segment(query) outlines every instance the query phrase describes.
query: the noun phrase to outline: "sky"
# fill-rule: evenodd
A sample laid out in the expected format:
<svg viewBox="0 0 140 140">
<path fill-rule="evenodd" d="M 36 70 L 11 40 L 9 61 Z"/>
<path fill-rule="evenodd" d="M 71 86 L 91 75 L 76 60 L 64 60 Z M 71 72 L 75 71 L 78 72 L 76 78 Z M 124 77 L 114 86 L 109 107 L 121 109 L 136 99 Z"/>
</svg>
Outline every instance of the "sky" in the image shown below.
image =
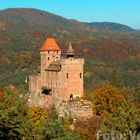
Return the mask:
<svg viewBox="0 0 140 140">
<path fill-rule="evenodd" d="M 34 8 L 44 10 L 51 13 L 62 16 L 69 19 L 75 19 L 84 22 L 105 22 L 103 21 L 110 22 L 115 22 L 127 25 L 131 27 L 136 29 L 140 29 L 140 0 L 0 0 L 0 10 L 2 10 L 8 8 Z"/>
</svg>

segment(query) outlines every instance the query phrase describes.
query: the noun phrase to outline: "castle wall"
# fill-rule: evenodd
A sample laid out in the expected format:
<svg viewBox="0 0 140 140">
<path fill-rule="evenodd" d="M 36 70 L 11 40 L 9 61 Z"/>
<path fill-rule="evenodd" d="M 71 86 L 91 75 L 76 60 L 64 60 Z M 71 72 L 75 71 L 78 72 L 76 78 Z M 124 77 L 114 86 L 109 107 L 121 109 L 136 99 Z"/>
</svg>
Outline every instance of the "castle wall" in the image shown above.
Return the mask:
<svg viewBox="0 0 140 140">
<path fill-rule="evenodd" d="M 85 120 L 91 118 L 93 115 L 94 114 L 93 105 L 91 101 L 79 99 L 77 100 L 78 99 L 66 102 L 62 102 L 57 109 L 59 114 L 59 116 L 63 117 L 70 116 L 74 119 L 84 118 Z"/>
<path fill-rule="evenodd" d="M 28 99 L 30 107 L 31 106 L 37 106 L 44 107 L 44 103 L 45 97 L 42 93 L 41 89 L 42 87 L 41 79 L 41 75 L 39 74 L 37 75 L 30 75 L 29 78 L 29 99 Z"/>
<path fill-rule="evenodd" d="M 53 100 L 61 100 L 68 101 L 72 95 L 73 98 L 80 97 L 84 96 L 83 95 L 83 69 L 84 59 L 81 59 L 70 58 L 66 59 L 62 59 L 60 60 L 61 66 L 61 71 L 45 71 L 45 70 L 41 73 L 37 75 L 31 75 L 29 78 L 29 91 L 33 93 L 37 93 L 32 96 L 32 99 L 36 102 L 38 96 L 40 99 L 41 100 L 37 102 L 40 102 L 42 101 L 46 107 L 50 105 L 51 104 Z M 46 88 L 51 90 L 51 91 L 49 95 L 46 95 L 42 94 L 42 88 Z M 40 104 L 42 103 L 38 103 Z"/>
<path fill-rule="evenodd" d="M 46 71 L 45 80 L 45 87 L 49 89 L 51 89 L 50 95 L 47 95 L 45 98 L 45 105 L 46 107 L 50 105 L 50 104 L 54 102 L 54 100 L 62 100 L 63 97 L 62 97 L 61 93 L 62 89 L 61 76 L 61 72 L 57 71 Z"/>
<path fill-rule="evenodd" d="M 29 78 L 29 91 L 32 92 L 40 92 L 41 88 L 41 75 L 39 74 L 37 75 L 30 75 Z"/>
<path fill-rule="evenodd" d="M 80 59 L 70 58 L 68 59 L 63 59 L 62 62 L 62 81 L 63 85 L 62 92 L 64 100 L 69 100 L 71 95 L 74 97 L 72 98 L 81 97 L 83 96 L 83 69 L 84 59 Z"/>
<path fill-rule="evenodd" d="M 48 89 L 52 89 L 52 90 L 51 94 L 55 96 L 55 94 L 60 94 L 61 92 L 61 72 L 55 71 L 46 71 L 45 83 L 46 87 L 50 88 Z"/>
<path fill-rule="evenodd" d="M 31 75 L 29 78 L 29 91 L 31 96 L 32 104 L 34 105 L 38 104 L 42 106 L 48 107 L 49 105 L 57 100 L 57 102 L 62 101 L 67 101 L 71 98 L 82 97 L 83 95 L 83 71 L 84 59 L 80 58 L 73 58 L 74 54 L 69 55 L 69 57 L 64 59 L 60 58 L 61 56 L 61 49 L 56 45 L 55 41 L 51 39 L 50 41 L 50 38 L 48 43 L 47 41 L 41 50 L 40 48 L 41 64 L 41 70 L 40 74 L 36 75 Z M 70 54 L 72 50 L 73 52 L 74 53 L 74 49 L 73 51 L 70 47 L 69 52 Z M 43 88 L 46 93 L 42 92 Z M 58 60 L 60 61 L 55 61 Z"/>
</svg>

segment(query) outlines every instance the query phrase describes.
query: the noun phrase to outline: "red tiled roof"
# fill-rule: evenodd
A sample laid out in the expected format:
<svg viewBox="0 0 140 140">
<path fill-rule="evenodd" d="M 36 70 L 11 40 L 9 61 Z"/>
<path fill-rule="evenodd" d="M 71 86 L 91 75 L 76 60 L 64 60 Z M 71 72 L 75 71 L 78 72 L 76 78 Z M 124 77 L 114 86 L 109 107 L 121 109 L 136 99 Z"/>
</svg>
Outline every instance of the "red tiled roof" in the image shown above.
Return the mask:
<svg viewBox="0 0 140 140">
<path fill-rule="evenodd" d="M 40 51 L 44 51 L 53 50 L 57 51 L 61 50 L 57 44 L 54 38 L 47 38 L 45 42 L 40 50 Z"/>
</svg>

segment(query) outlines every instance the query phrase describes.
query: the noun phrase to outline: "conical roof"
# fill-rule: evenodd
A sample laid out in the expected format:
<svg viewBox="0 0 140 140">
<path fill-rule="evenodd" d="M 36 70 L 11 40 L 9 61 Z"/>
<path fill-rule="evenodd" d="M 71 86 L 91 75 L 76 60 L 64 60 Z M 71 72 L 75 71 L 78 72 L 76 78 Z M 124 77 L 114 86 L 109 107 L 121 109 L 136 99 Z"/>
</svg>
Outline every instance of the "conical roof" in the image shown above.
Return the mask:
<svg viewBox="0 0 140 140">
<path fill-rule="evenodd" d="M 54 38 L 47 38 L 45 42 L 40 50 L 41 51 L 49 51 L 50 50 L 57 51 L 61 50 L 57 44 Z"/>
<path fill-rule="evenodd" d="M 67 52 L 67 54 L 74 54 L 74 50 L 70 42 Z"/>
</svg>

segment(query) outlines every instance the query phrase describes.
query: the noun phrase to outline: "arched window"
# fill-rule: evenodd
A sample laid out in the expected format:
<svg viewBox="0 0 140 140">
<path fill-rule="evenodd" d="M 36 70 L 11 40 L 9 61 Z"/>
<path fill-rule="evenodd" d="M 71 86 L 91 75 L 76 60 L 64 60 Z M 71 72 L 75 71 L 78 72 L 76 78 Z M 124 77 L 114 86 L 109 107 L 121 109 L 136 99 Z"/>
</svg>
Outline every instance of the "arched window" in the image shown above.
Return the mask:
<svg viewBox="0 0 140 140">
<path fill-rule="evenodd" d="M 70 100 L 73 100 L 73 94 L 70 94 Z"/>
</svg>

